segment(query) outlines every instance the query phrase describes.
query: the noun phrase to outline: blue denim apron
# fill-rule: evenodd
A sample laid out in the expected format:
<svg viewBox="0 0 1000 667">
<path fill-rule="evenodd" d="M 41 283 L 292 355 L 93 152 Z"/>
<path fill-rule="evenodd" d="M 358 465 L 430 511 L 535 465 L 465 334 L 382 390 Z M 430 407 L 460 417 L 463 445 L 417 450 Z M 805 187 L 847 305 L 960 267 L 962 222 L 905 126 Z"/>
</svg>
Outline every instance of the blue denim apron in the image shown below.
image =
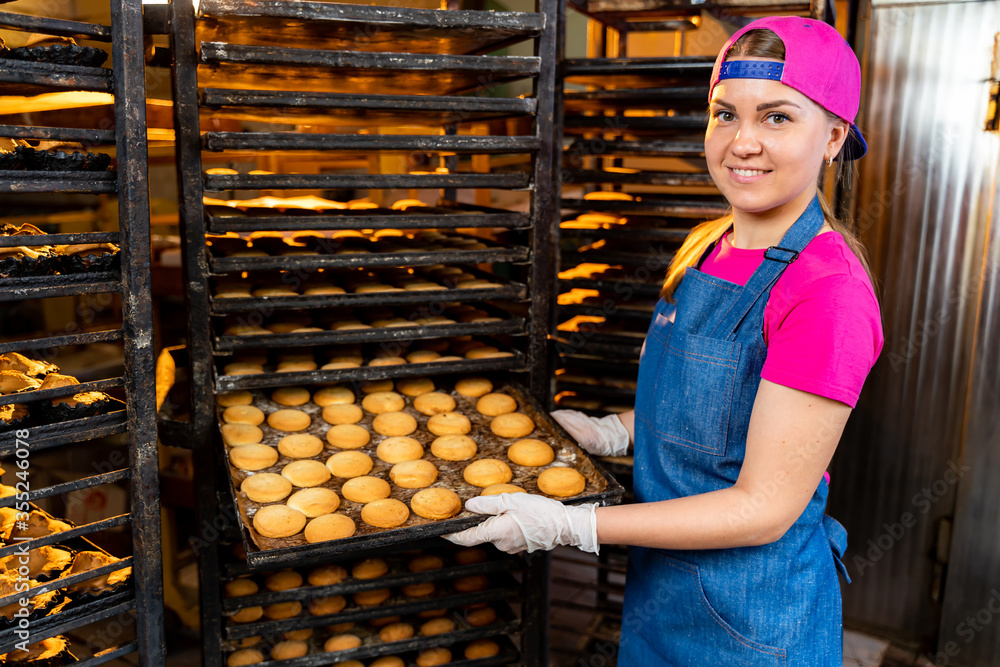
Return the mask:
<svg viewBox="0 0 1000 667">
<path fill-rule="evenodd" d="M 824 513 L 829 486 L 822 480 L 803 514 L 779 541 L 764 546 L 709 550 L 671 550 L 630 547 L 619 665 L 645 665 L 745 667 L 769 666 L 842 667 L 842 609 L 837 571 L 847 574 L 840 559 L 846 546 L 846 529 Z M 731 487 L 736 481 L 744 459 L 749 421 L 766 353 L 762 330 L 764 310 L 771 289 L 786 267 L 819 231 L 824 221 L 818 200 L 814 199 L 743 287 L 689 267 L 675 295 L 676 307 L 660 299 L 649 329 L 640 364 L 635 415 L 635 501 L 650 502 L 689 496 Z M 766 503 L 770 494 L 766 489 L 754 503 Z M 753 505 L 736 511 L 753 511 Z"/>
</svg>

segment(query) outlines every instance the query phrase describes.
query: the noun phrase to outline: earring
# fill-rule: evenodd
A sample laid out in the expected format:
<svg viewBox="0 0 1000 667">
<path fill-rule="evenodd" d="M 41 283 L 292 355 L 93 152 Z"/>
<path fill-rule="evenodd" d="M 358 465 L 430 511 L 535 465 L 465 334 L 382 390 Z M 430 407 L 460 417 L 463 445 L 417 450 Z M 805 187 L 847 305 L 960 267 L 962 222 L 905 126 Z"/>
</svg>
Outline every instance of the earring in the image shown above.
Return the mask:
<svg viewBox="0 0 1000 667">
<path fill-rule="evenodd" d="M 826 159 L 826 166 L 829 167 L 831 167 L 832 166 L 833 158 L 831 157 Z"/>
</svg>

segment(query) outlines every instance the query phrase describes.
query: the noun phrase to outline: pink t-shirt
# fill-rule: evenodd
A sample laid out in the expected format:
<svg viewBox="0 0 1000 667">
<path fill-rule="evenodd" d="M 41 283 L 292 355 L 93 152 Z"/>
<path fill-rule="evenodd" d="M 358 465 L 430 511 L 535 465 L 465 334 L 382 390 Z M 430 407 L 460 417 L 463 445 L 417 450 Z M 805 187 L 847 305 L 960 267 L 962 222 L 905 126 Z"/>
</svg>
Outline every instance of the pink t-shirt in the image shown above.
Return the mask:
<svg viewBox="0 0 1000 667">
<path fill-rule="evenodd" d="M 817 235 L 785 270 L 772 289 L 765 311 L 763 333 L 768 350 L 761 377 L 774 383 L 834 399 L 855 407 L 863 384 L 882 348 L 883 340 L 880 310 L 870 281 L 863 267 L 838 232 L 826 232 Z M 743 286 L 763 260 L 765 249 L 741 249 L 732 247 L 727 235 L 716 246 L 700 267 L 703 272 Z"/>
</svg>

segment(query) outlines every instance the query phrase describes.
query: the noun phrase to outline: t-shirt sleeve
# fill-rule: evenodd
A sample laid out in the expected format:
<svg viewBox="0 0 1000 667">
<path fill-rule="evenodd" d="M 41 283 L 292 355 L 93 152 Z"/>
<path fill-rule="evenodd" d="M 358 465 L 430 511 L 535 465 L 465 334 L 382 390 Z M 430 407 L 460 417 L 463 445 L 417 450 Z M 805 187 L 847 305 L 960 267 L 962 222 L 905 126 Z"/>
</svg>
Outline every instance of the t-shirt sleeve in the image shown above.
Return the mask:
<svg viewBox="0 0 1000 667">
<path fill-rule="evenodd" d="M 851 275 L 837 274 L 811 282 L 785 304 L 769 302 L 765 314 L 765 339 L 768 353 L 760 376 L 770 382 L 834 399 L 855 408 L 864 382 L 879 354 L 883 343 L 880 312 L 870 285 Z"/>
</svg>

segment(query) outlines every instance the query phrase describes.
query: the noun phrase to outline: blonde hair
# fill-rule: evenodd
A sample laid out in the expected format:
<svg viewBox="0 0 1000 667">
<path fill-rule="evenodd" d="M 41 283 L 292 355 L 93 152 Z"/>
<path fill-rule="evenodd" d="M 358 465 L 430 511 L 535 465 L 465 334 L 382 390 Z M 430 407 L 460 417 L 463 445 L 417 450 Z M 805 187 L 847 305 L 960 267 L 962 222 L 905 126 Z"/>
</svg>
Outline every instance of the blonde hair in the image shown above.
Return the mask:
<svg viewBox="0 0 1000 667">
<path fill-rule="evenodd" d="M 704 222 L 693 228 L 669 265 L 661 294 L 668 302 L 673 302 L 674 293 L 682 280 L 688 267 L 696 265 L 705 252 L 724 235 L 734 221 L 731 212 L 720 218 Z M 773 31 L 765 29 L 755 29 L 744 34 L 727 52 L 726 57 L 743 56 L 770 58 L 783 61 L 785 56 L 784 44 Z M 841 234 L 850 249 L 858 259 L 874 284 L 874 279 L 864 246 L 855 235 L 849 222 L 838 219 L 822 191 L 818 190 L 818 198 L 826 221 L 833 230 Z M 835 160 L 834 183 L 838 184 L 853 178 L 853 165 L 849 160 Z M 838 116 L 826 110 L 828 117 L 832 120 L 840 120 Z M 823 175 L 820 170 L 818 180 Z"/>
</svg>

